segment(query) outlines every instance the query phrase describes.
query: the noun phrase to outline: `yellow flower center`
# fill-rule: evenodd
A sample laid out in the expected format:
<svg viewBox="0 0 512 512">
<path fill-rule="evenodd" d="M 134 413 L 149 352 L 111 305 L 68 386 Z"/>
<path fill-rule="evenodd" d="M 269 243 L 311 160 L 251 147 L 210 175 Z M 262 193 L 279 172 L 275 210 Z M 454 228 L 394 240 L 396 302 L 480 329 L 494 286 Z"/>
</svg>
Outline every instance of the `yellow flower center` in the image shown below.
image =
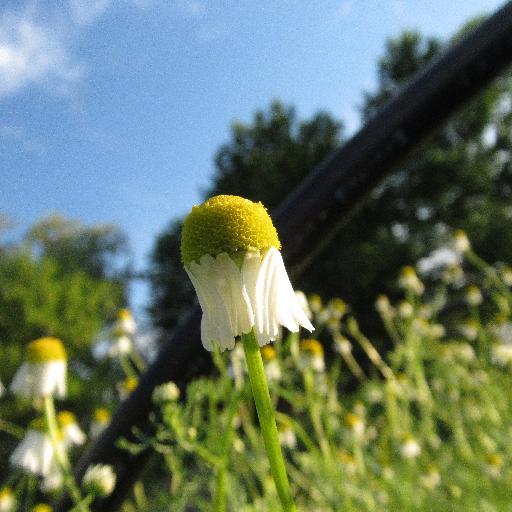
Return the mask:
<svg viewBox="0 0 512 512">
<path fill-rule="evenodd" d="M 199 206 L 194 206 L 191 212 L 186 219 L 182 230 L 181 249 L 182 260 L 186 264 L 199 260 L 203 255 L 208 254 L 214 257 L 222 253 L 234 254 L 250 250 L 265 250 L 273 246 L 280 250 L 281 246 L 276 230 L 266 209 L 260 202 L 256 203 L 238 196 L 220 195 L 211 198 Z"/>
<path fill-rule="evenodd" d="M 53 510 L 51 506 L 46 504 L 37 504 L 32 508 L 32 512 L 52 512 Z"/>
<path fill-rule="evenodd" d="M 353 428 L 362 422 L 362 420 L 356 414 L 352 413 L 348 413 L 345 418 L 345 424 L 349 427 Z"/>
<path fill-rule="evenodd" d="M 138 383 L 138 379 L 134 377 L 129 377 L 122 381 L 121 386 L 121 387 L 124 391 L 131 392 L 136 388 Z"/>
<path fill-rule="evenodd" d="M 52 361 L 66 361 L 67 359 L 66 353 L 63 344 L 59 339 L 52 337 L 42 337 L 31 342 L 28 346 L 26 360 L 32 363 L 38 363 Z"/>
<path fill-rule="evenodd" d="M 4 487 L 4 488 L 0 490 L 0 504 L 2 500 L 12 497 L 13 494 L 11 489 L 8 487 Z"/>
<path fill-rule="evenodd" d="M 76 423 L 76 418 L 74 414 L 72 412 L 68 411 L 61 411 L 58 415 L 58 422 L 61 427 L 66 427 L 68 426 Z"/>
<path fill-rule="evenodd" d="M 133 318 L 131 313 L 129 309 L 125 308 L 121 308 L 117 313 L 117 315 L 116 315 L 119 320 L 128 320 Z"/>
<path fill-rule="evenodd" d="M 264 361 L 269 361 L 276 358 L 277 354 L 275 350 L 272 346 L 268 345 L 264 345 L 266 346 L 261 347 L 261 354 Z"/>
<path fill-rule="evenodd" d="M 300 346 L 303 351 L 308 353 L 312 356 L 319 357 L 323 357 L 324 352 L 323 347 L 319 341 L 315 339 L 306 339 L 301 342 Z"/>
<path fill-rule="evenodd" d="M 109 411 L 105 408 L 99 408 L 94 411 L 94 417 L 95 421 L 102 424 L 107 423 L 110 419 L 111 415 Z"/>
</svg>

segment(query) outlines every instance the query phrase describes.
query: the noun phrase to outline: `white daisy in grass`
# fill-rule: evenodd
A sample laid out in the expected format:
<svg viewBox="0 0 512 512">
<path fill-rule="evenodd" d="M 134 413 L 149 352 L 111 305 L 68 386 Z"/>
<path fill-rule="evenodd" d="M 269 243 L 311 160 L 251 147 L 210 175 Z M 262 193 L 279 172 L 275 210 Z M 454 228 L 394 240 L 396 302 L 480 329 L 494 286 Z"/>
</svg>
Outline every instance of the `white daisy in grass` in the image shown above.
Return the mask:
<svg viewBox="0 0 512 512">
<path fill-rule="evenodd" d="M 261 348 L 261 353 L 264 364 L 265 372 L 268 381 L 273 381 L 278 382 L 281 378 L 281 370 L 276 350 L 270 345 L 266 345 Z"/>
<path fill-rule="evenodd" d="M 86 435 L 82 430 L 79 425 L 74 414 L 69 411 L 61 411 L 57 416 L 58 423 L 62 433 L 64 441 L 67 446 L 77 445 L 81 445 L 85 443 L 86 439 Z"/>
<path fill-rule="evenodd" d="M 108 356 L 112 358 L 116 358 L 121 356 L 126 355 L 131 353 L 133 344 L 130 338 L 126 335 L 122 335 L 112 339 L 110 346 L 108 350 Z"/>
<path fill-rule="evenodd" d="M 301 355 L 301 361 L 303 368 L 310 368 L 317 372 L 322 372 L 325 370 L 324 351 L 322 344 L 317 339 L 307 339 L 301 341 L 300 345 Z"/>
<path fill-rule="evenodd" d="M 109 410 L 103 407 L 98 408 L 94 411 L 92 421 L 91 421 L 89 433 L 92 438 L 98 437 L 101 433 L 108 425 L 111 418 L 111 414 Z"/>
<path fill-rule="evenodd" d="M 11 455 L 9 460 L 12 466 L 19 468 L 29 473 L 45 477 L 51 474 L 55 469 L 55 451 L 50 436 L 46 430 L 46 423 L 42 417 L 31 422 L 27 431 L 24 437 Z"/>
<path fill-rule="evenodd" d="M 18 504 L 15 495 L 10 487 L 5 487 L 0 489 L 0 512 L 15 512 L 18 508 Z"/>
<path fill-rule="evenodd" d="M 236 337 L 254 331 L 260 346 L 278 338 L 280 325 L 296 333 L 301 326 L 311 331 L 313 327 L 293 289 L 287 274 L 280 251 L 281 245 L 275 228 L 267 211 L 261 203 L 256 203 L 237 196 L 220 195 L 212 198 L 199 206 L 195 206 L 185 221 L 182 233 L 181 252 L 186 271 L 195 287 L 202 310 L 201 333 L 203 346 L 210 351 L 215 343 L 223 350 L 234 348 Z"/>
<path fill-rule="evenodd" d="M 66 383 L 67 358 L 63 343 L 59 339 L 51 337 L 43 337 L 30 342 L 27 348 L 25 361 L 17 371 L 11 384 L 11 389 L 13 393 L 28 398 L 40 398 L 48 396 L 54 396 L 60 398 L 65 397 L 67 388 Z"/>
<path fill-rule="evenodd" d="M 105 497 L 111 494 L 114 489 L 116 482 L 116 475 L 111 465 L 96 464 L 89 467 L 86 471 L 83 480 L 83 486 L 86 491 L 94 496 Z"/>
<path fill-rule="evenodd" d="M 130 310 L 126 308 L 122 308 L 117 312 L 116 319 L 112 327 L 112 336 L 116 338 L 124 336 L 134 336 L 136 329 L 136 324 L 132 314 Z"/>
</svg>

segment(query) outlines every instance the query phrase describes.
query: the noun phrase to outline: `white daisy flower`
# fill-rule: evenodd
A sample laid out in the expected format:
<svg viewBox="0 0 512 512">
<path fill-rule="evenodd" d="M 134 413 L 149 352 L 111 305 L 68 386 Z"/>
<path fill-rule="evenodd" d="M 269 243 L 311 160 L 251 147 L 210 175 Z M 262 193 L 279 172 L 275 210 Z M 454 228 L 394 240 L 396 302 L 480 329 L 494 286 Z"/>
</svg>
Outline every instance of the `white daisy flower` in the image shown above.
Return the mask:
<svg viewBox="0 0 512 512">
<path fill-rule="evenodd" d="M 0 490 L 0 512 L 15 512 L 18 508 L 18 504 L 14 494 L 10 487 L 5 487 Z"/>
<path fill-rule="evenodd" d="M 413 459 L 419 456 L 421 452 L 421 447 L 419 443 L 411 436 L 407 436 L 404 440 L 400 447 L 400 452 L 402 456 L 406 459 Z"/>
<path fill-rule="evenodd" d="M 67 446 L 79 445 L 83 445 L 87 439 L 86 434 L 82 430 L 79 425 L 74 414 L 69 411 L 63 411 L 58 414 L 57 419 L 62 433 L 64 441 Z"/>
<path fill-rule="evenodd" d="M 27 348 L 27 352 L 25 361 L 17 371 L 11 384 L 11 391 L 16 394 L 28 398 L 39 398 L 53 395 L 59 398 L 65 397 L 66 393 L 66 381 L 67 359 L 66 353 L 62 343 L 59 339 L 51 337 L 43 337 L 31 342 Z"/>
<path fill-rule="evenodd" d="M 300 345 L 301 353 L 301 360 L 303 368 L 312 368 L 316 372 L 322 373 L 325 369 L 324 352 L 322 344 L 318 340 L 314 339 L 308 339 L 301 341 Z"/>
<path fill-rule="evenodd" d="M 20 468 L 29 473 L 45 477 L 51 474 L 55 463 L 55 451 L 50 437 L 45 428 L 45 424 L 44 420 L 40 419 L 32 422 L 24 437 L 11 455 L 10 462 L 12 466 Z"/>
<path fill-rule="evenodd" d="M 470 242 L 466 234 L 463 230 L 459 229 L 454 232 L 452 242 L 453 248 L 457 254 L 461 255 L 470 250 L 471 246 Z"/>
<path fill-rule="evenodd" d="M 110 495 L 114 489 L 116 482 L 116 475 L 111 465 L 98 464 L 89 467 L 86 471 L 83 480 L 83 486 L 86 491 L 94 496 L 105 497 Z"/>
<path fill-rule="evenodd" d="M 425 289 L 423 284 L 418 277 L 415 270 L 412 266 L 406 266 L 402 268 L 399 280 L 399 286 L 405 290 L 409 291 L 415 295 L 422 295 Z"/>
<path fill-rule="evenodd" d="M 40 488 L 43 493 L 52 493 L 62 488 L 64 482 L 62 474 L 57 465 L 55 460 L 48 473 L 44 478 L 40 485 Z"/>
<path fill-rule="evenodd" d="M 110 421 L 111 417 L 111 413 L 105 408 L 101 407 L 102 408 L 97 408 L 94 412 L 92 421 L 91 421 L 89 433 L 91 438 L 97 438 L 101 433 L 108 425 Z"/>
<path fill-rule="evenodd" d="M 130 338 L 125 335 L 121 335 L 112 339 L 108 352 L 108 356 L 112 358 L 116 358 L 130 353 L 132 350 L 132 342 Z"/>
<path fill-rule="evenodd" d="M 178 386 L 173 382 L 171 381 L 158 386 L 154 390 L 152 394 L 152 400 L 157 404 L 164 404 L 170 402 L 174 402 L 178 400 L 180 396 L 180 390 Z"/>
<path fill-rule="evenodd" d="M 116 319 L 112 327 L 112 337 L 129 336 L 134 336 L 136 329 L 136 324 L 132 314 L 129 309 L 124 308 L 117 311 Z"/>
<path fill-rule="evenodd" d="M 281 370 L 275 349 L 270 345 L 266 345 L 261 348 L 261 353 L 264 364 L 265 372 L 268 381 L 273 381 L 278 382 L 281 378 Z"/>
<path fill-rule="evenodd" d="M 280 242 L 270 217 L 261 203 L 255 203 L 237 196 L 222 195 L 213 197 L 201 205 L 194 208 L 185 221 L 182 234 L 181 252 L 186 271 L 194 285 L 203 313 L 201 324 L 201 335 L 203 346 L 208 350 L 212 350 L 213 344 L 218 344 L 221 350 L 234 348 L 236 337 L 254 330 L 260 347 L 278 338 L 280 325 L 294 333 L 302 326 L 311 331 L 313 328 L 290 283 L 280 251 Z"/>
</svg>

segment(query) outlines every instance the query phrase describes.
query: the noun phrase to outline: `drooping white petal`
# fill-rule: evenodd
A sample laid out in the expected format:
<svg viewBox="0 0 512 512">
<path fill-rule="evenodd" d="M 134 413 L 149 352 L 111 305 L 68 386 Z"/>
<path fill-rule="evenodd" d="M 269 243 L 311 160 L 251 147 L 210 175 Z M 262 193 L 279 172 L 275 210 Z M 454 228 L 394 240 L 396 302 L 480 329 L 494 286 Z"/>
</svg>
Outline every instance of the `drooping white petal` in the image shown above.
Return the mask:
<svg viewBox="0 0 512 512">
<path fill-rule="evenodd" d="M 11 388 L 12 392 L 26 398 L 35 398 L 53 395 L 59 398 L 65 397 L 67 388 L 66 383 L 66 376 L 67 362 L 64 360 L 55 360 L 53 361 L 31 362 L 24 362 L 17 371 L 11 384 Z"/>
<path fill-rule="evenodd" d="M 253 327 L 260 347 L 279 336 L 279 326 L 283 325 L 294 333 L 302 326 L 309 330 L 313 328 L 293 290 L 285 269 L 281 254 L 276 248 L 272 247 L 262 255 L 259 251 L 246 251 L 241 270 L 227 253 L 222 253 L 215 257 L 204 255 L 199 262 L 192 262 L 185 268 L 197 293 L 199 302 L 203 313 L 201 323 L 201 335 L 203 346 L 210 351 L 215 342 L 222 350 L 234 348 L 235 337 L 249 332 Z"/>
<path fill-rule="evenodd" d="M 18 467 L 30 473 L 40 475 L 44 477 L 50 473 L 54 459 L 54 449 L 50 438 L 48 434 L 34 430 L 29 430 L 23 439 L 13 452 L 10 458 L 10 462 L 13 466 Z"/>
</svg>

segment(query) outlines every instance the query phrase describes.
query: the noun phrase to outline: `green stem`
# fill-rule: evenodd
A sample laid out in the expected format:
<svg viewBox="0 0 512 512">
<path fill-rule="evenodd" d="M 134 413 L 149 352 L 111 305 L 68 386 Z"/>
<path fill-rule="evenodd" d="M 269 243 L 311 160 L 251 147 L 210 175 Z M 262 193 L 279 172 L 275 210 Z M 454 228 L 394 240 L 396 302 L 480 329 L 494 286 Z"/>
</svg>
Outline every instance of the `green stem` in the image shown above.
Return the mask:
<svg viewBox="0 0 512 512">
<path fill-rule="evenodd" d="M 5 420 L 0 419 L 0 431 L 2 431 L 18 439 L 22 439 L 23 438 L 25 434 L 24 429 L 12 423 Z"/>
<path fill-rule="evenodd" d="M 267 383 L 259 346 L 253 331 L 249 333 L 242 335 L 242 339 L 244 348 L 250 381 L 260 425 L 261 430 L 270 464 L 272 473 L 282 507 L 285 512 L 291 512 L 296 510 L 291 494 L 284 460 L 279 441 L 277 428 L 274 413 L 271 402 Z"/>
<path fill-rule="evenodd" d="M 56 460 L 64 480 L 64 484 L 68 491 L 75 505 L 75 510 L 82 512 L 89 512 L 89 508 L 84 502 L 79 489 L 75 482 L 71 471 L 71 467 L 65 451 L 59 439 L 60 435 L 52 396 L 44 396 L 44 407 L 48 431 L 54 451 Z"/>
</svg>

